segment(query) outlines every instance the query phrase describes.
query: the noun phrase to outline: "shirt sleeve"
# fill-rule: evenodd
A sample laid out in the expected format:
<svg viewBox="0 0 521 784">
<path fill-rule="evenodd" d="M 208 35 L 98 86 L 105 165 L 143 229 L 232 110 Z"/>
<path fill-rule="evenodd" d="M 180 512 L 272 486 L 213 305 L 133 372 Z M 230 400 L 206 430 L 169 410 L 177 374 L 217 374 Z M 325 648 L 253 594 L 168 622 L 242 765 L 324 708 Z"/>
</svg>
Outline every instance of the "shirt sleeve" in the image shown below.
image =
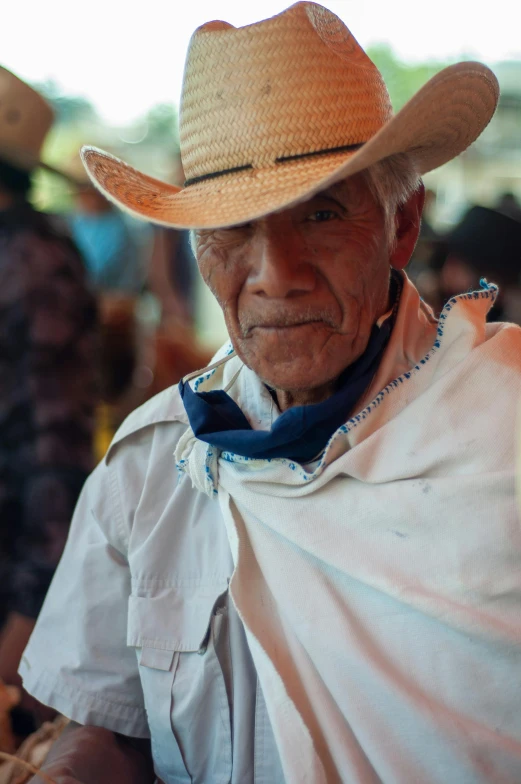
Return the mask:
<svg viewBox="0 0 521 784">
<path fill-rule="evenodd" d="M 67 544 L 33 633 L 21 661 L 20 671 L 25 689 L 39 700 L 79 723 L 96 725 L 133 737 L 149 737 L 149 733 L 135 651 L 126 645 L 128 597 L 130 593 L 130 572 L 122 544 L 125 537 L 115 469 L 103 461 L 88 479 L 81 494 L 73 519 Z"/>
<path fill-rule="evenodd" d="M 93 432 L 98 383 L 96 351 L 97 345 L 97 324 L 95 302 L 86 284 L 82 263 L 72 244 L 58 238 L 29 234 L 23 243 L 20 264 L 26 331 L 20 362 L 20 371 L 28 408 L 27 434 L 29 451 L 21 475 L 20 500 L 20 527 L 12 558 L 11 597 L 9 609 L 30 617 L 37 617 L 64 546 L 73 512 L 82 486 L 93 467 Z"/>
</svg>

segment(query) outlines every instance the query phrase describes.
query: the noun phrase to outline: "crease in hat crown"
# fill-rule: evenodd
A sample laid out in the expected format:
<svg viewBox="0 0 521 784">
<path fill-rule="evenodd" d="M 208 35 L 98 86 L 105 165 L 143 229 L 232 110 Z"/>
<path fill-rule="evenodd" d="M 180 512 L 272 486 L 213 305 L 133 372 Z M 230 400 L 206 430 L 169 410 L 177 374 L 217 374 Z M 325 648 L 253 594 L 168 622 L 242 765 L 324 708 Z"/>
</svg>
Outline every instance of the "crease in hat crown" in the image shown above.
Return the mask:
<svg viewBox="0 0 521 784">
<path fill-rule="evenodd" d="M 275 166 L 279 161 L 320 152 L 360 146 L 376 133 L 392 116 L 392 108 L 387 89 L 378 70 L 343 23 L 331 12 L 315 3 L 299 2 L 280 14 L 258 23 L 239 28 L 220 22 L 212 22 L 197 29 L 191 38 L 187 56 L 180 110 L 180 137 L 183 165 L 188 182 L 220 173 L 251 167 L 256 169 Z"/>
</svg>

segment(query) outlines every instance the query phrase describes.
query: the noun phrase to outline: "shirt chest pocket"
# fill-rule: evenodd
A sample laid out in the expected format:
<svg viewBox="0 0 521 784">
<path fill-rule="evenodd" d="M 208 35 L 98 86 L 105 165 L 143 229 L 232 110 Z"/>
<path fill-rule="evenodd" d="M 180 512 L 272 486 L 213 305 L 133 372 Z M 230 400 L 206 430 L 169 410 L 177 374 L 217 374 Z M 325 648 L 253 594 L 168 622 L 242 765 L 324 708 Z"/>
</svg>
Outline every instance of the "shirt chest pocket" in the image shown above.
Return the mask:
<svg viewBox="0 0 521 784">
<path fill-rule="evenodd" d="M 221 654 L 227 647 L 227 584 L 218 584 L 202 588 L 163 589 L 155 596 L 130 596 L 129 601 L 128 630 L 127 644 L 136 650 L 152 742 L 152 747 L 157 775 L 167 784 L 204 783 L 227 784 L 231 781 L 232 751 L 230 705 L 228 694 L 230 674 Z"/>
</svg>

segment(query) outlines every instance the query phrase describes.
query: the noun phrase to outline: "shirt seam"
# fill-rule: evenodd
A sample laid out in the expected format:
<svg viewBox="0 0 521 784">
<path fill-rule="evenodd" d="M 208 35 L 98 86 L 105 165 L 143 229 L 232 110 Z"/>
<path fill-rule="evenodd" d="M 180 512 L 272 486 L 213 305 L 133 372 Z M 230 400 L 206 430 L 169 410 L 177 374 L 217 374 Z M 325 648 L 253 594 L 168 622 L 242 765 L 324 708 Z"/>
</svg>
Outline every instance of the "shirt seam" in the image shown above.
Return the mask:
<svg viewBox="0 0 521 784">
<path fill-rule="evenodd" d="M 183 579 L 175 578 L 168 579 L 149 576 L 142 576 L 138 574 L 131 576 L 131 591 L 141 588 L 143 589 L 148 587 L 153 588 L 157 587 L 168 588 L 179 590 L 185 587 L 191 588 L 212 589 L 223 588 L 225 591 L 230 579 L 230 574 L 218 575 L 214 577 L 207 577 L 187 578 Z M 144 597 L 134 594 L 130 594 L 136 598 L 156 598 L 147 596 Z"/>
<path fill-rule="evenodd" d="M 33 684 L 36 691 L 40 683 L 63 697 L 67 697 L 74 696 L 78 694 L 92 702 L 99 702 L 117 708 L 124 708 L 139 714 L 145 716 L 146 712 L 142 706 L 135 702 L 127 702 L 108 699 L 104 696 L 89 692 L 76 685 L 70 686 L 60 677 L 40 669 L 35 668 L 29 664 L 28 660 L 24 661 L 24 656 L 20 670 L 24 681 Z"/>
<path fill-rule="evenodd" d="M 115 470 L 108 468 L 109 474 L 109 485 L 111 493 L 111 497 L 114 509 L 115 522 L 120 540 L 123 547 L 122 551 L 124 555 L 128 555 L 129 539 L 124 524 L 124 519 L 121 507 L 121 495 L 119 483 L 119 478 Z"/>
</svg>

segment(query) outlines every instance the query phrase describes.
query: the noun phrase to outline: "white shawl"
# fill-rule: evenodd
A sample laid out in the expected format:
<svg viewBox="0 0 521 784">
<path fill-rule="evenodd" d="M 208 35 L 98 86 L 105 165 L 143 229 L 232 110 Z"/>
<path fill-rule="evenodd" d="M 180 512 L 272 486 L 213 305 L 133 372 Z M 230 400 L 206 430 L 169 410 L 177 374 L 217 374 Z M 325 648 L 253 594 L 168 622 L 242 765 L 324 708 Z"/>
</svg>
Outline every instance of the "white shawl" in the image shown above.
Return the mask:
<svg viewBox="0 0 521 784">
<path fill-rule="evenodd" d="M 358 411 L 331 439 L 320 462 L 309 470 L 286 459 L 251 460 L 210 448 L 188 433 L 177 449 L 178 464 L 201 490 L 218 497 L 236 564 L 229 591 L 244 623 L 288 783 L 369 783 L 521 782 L 521 532 L 515 506 L 514 459 L 516 405 L 521 393 L 521 329 L 512 325 L 487 325 L 484 320 L 497 292 L 494 286 L 450 300 L 437 324 L 406 277 L 396 324 L 377 375 Z M 200 382 L 203 390 L 225 387 L 242 365 L 236 357 Z M 261 383 L 250 370 L 242 369 L 242 388 Z"/>
</svg>

